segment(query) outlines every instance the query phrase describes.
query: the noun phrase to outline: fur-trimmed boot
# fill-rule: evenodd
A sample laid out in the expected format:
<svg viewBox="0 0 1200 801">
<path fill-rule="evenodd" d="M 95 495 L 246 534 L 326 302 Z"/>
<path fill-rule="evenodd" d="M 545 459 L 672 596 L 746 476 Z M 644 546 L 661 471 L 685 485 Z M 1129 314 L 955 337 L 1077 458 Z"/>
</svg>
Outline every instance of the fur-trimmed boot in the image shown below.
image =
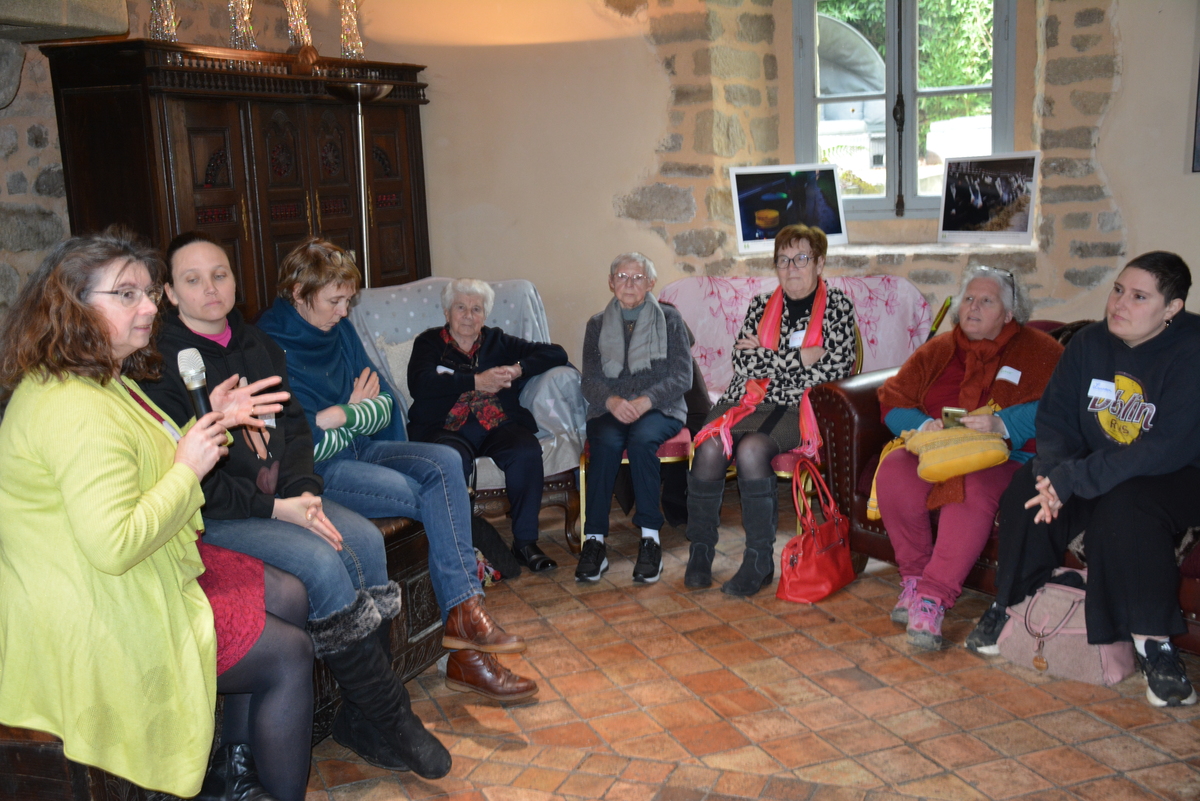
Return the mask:
<svg viewBox="0 0 1200 801">
<path fill-rule="evenodd" d="M 358 753 L 371 764 L 395 770 L 412 770 L 424 778 L 435 779 L 445 776 L 451 768 L 451 755 L 412 712 L 408 692 L 391 667 L 389 624 L 383 620 L 370 592 L 361 591 L 355 603 L 333 615 L 308 624 L 318 657 L 323 658 L 341 688 L 344 707 L 335 721 L 334 736 L 336 741 Z M 365 634 L 349 642 L 345 641 L 365 628 Z"/>
<path fill-rule="evenodd" d="M 744 597 L 752 596 L 772 582 L 774 575 L 773 548 L 778 526 L 778 506 L 777 481 L 774 476 L 758 479 L 738 479 L 741 501 L 743 527 L 747 538 L 742 564 L 734 576 L 722 586 L 722 591 L 727 594 Z"/>
<path fill-rule="evenodd" d="M 331 735 L 335 741 L 355 752 L 372 766 L 398 771 L 408 771 L 409 767 L 400 756 L 389 747 L 382 733 L 366 719 L 363 712 L 342 692 L 342 701 L 333 723 Z M 391 664 L 391 619 L 399 614 L 400 604 L 399 587 L 394 581 L 388 585 L 367 589 L 382 619 L 374 634 L 381 648 Z"/>
<path fill-rule="evenodd" d="M 684 577 L 685 586 L 692 588 L 703 588 L 711 586 L 712 580 L 711 570 L 719 535 L 718 529 L 725 485 L 724 478 L 716 480 L 702 480 L 689 472 L 687 507 L 688 520 L 686 535 L 691 544 L 689 558 Z"/>
</svg>

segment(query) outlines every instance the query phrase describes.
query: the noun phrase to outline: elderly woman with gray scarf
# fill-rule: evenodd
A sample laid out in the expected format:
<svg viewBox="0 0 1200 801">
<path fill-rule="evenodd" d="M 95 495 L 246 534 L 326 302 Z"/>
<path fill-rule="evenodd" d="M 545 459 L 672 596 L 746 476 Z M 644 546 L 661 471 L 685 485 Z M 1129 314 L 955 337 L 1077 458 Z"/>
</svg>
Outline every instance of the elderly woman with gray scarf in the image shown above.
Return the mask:
<svg viewBox="0 0 1200 801">
<path fill-rule="evenodd" d="M 660 508 L 660 463 L 656 455 L 658 448 L 682 429 L 687 412 L 684 396 L 692 382 L 692 362 L 686 326 L 680 314 L 670 305 L 660 305 L 650 292 L 657 278 L 653 263 L 639 252 L 619 255 L 610 266 L 609 286 L 615 295 L 604 311 L 588 320 L 583 347 L 582 392 L 588 404 L 587 433 L 590 451 L 586 504 L 585 539 L 575 575 L 577 581 L 598 581 L 608 566 L 605 543 L 616 475 L 624 452 L 628 452 L 636 509 L 633 522 L 643 533 L 632 579 L 639 583 L 656 583 L 662 572 L 662 551 L 658 533 L 665 520 Z"/>
</svg>

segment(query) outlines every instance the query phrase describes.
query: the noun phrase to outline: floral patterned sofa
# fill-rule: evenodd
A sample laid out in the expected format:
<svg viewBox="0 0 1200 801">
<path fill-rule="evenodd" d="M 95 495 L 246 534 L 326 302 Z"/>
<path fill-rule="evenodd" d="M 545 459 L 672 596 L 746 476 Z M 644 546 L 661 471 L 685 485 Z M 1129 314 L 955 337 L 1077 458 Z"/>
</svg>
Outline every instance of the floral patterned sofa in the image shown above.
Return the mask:
<svg viewBox="0 0 1200 801">
<path fill-rule="evenodd" d="M 692 352 L 703 373 L 710 396 L 715 401 L 730 383 L 733 373 L 730 353 L 737 333 L 742 325 L 749 302 L 756 295 L 772 291 L 778 286 L 778 279 L 772 275 L 744 277 L 689 277 L 672 282 L 661 289 L 659 299 L 676 305 L 696 337 Z M 854 303 L 863 349 L 861 373 L 898 366 L 927 338 L 931 323 L 930 306 L 916 286 L 904 278 L 889 275 L 829 276 L 826 283 L 845 292 Z"/>
</svg>

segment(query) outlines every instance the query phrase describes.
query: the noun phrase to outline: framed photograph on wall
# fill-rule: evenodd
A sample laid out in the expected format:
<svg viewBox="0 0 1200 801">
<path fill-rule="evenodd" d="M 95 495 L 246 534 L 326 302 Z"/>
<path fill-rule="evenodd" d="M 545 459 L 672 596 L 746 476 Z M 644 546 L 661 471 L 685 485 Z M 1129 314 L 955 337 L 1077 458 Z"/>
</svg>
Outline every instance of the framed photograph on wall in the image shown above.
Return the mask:
<svg viewBox="0 0 1200 801">
<path fill-rule="evenodd" d="M 830 245 L 848 244 L 836 164 L 797 164 L 759 167 L 738 167 L 730 169 L 738 251 L 739 255 L 773 253 L 775 235 L 782 227 L 793 224 L 803 224 L 820 228 L 827 236 Z"/>
<path fill-rule="evenodd" d="M 946 160 L 939 225 L 938 241 L 946 243 L 984 243 L 1018 245 L 1032 243 L 1034 224 L 1034 209 L 1041 154 L 1037 150 L 1000 155 Z"/>
</svg>

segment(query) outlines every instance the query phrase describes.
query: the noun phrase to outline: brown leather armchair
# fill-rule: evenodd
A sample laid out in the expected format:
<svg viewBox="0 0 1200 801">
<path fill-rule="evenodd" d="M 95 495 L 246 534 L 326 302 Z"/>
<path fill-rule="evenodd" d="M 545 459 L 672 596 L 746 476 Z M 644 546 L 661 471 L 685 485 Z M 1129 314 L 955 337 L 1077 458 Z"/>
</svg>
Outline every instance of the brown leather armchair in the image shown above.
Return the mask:
<svg viewBox="0 0 1200 801">
<path fill-rule="evenodd" d="M 894 436 L 881 421 L 877 390 L 898 368 L 863 374 L 815 387 L 810 396 L 824 442 L 823 458 L 830 489 L 837 504 L 850 520 L 850 548 L 854 552 L 856 569 L 862 570 L 868 556 L 895 564 L 894 553 L 882 521 L 867 520 L 866 511 L 872 477 L 883 445 Z M 1200 655 L 1200 548 L 1194 548 L 1180 567 L 1180 603 L 1189 627 L 1188 633 L 1174 639 L 1181 649 Z M 996 528 L 965 582 L 965 586 L 994 595 L 997 560 Z M 1082 566 L 1068 553 L 1067 564 Z"/>
</svg>

